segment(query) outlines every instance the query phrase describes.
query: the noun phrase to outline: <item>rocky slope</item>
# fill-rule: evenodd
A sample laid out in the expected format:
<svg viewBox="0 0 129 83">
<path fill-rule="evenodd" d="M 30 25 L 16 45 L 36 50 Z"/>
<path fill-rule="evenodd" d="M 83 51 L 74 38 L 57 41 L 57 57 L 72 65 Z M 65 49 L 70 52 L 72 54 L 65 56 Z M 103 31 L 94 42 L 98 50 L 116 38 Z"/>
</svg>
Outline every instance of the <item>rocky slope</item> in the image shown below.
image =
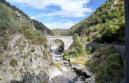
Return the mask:
<svg viewBox="0 0 129 83">
<path fill-rule="evenodd" d="M 52 58 L 50 53 L 47 48 L 47 39 L 44 34 L 47 34 L 51 35 L 52 33 L 49 29 L 39 22 L 31 19 L 24 13 L 20 10 L 14 6 L 10 5 L 9 3 L 4 0 L 0 0 L 0 83 L 41 83 L 48 82 L 50 75 L 48 69 L 51 69 L 52 66 L 50 65 L 52 61 Z"/>
<path fill-rule="evenodd" d="M 32 20 L 34 25 L 36 29 L 43 31 L 41 32 L 47 35 L 53 35 L 53 32 L 50 30 L 43 24 L 33 19 L 34 20 Z"/>
<path fill-rule="evenodd" d="M 51 30 L 48 29 L 45 25 L 41 23 L 36 20 L 32 19 L 30 19 L 30 17 L 25 14 L 25 13 L 14 6 L 10 5 L 10 3 L 9 3 L 4 0 L 0 0 L 0 9 L 1 7 L 0 19 L 2 19 L 0 22 L 1 26 L 0 24 L 0 27 L 7 27 L 8 25 L 8 29 L 10 27 L 21 27 L 25 26 L 35 29 L 41 30 L 43 33 L 44 34 L 52 34 Z M 7 23 L 8 22 L 10 23 Z"/>
<path fill-rule="evenodd" d="M 11 36 L 11 40 L 9 40 L 8 44 L 8 48 L 0 57 L 1 60 L 0 61 L 1 62 L 0 67 L 0 83 L 10 83 L 10 81 L 12 81 L 11 83 L 14 83 L 14 81 L 22 81 L 24 83 L 41 83 L 43 81 L 47 81 L 48 79 L 47 72 L 46 72 L 50 65 L 51 61 L 51 57 L 49 52 L 45 49 L 43 45 L 40 45 L 32 44 L 31 40 L 26 39 L 23 34 L 15 34 Z"/>
</svg>

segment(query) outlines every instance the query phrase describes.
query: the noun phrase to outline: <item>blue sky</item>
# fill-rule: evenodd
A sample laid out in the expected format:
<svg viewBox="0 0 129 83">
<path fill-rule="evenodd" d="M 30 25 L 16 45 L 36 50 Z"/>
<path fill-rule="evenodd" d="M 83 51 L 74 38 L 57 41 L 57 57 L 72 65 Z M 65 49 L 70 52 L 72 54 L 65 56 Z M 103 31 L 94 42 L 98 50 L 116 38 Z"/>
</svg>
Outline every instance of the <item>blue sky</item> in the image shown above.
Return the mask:
<svg viewBox="0 0 129 83">
<path fill-rule="evenodd" d="M 105 2 L 107 0 L 6 0 L 9 2 L 13 5 L 14 5 L 23 11 L 29 16 L 33 19 L 35 19 L 41 22 L 47 26 L 48 28 L 53 29 L 57 28 L 66 29 L 70 28 L 72 26 L 82 20 L 86 18 L 98 8 L 101 4 Z"/>
</svg>

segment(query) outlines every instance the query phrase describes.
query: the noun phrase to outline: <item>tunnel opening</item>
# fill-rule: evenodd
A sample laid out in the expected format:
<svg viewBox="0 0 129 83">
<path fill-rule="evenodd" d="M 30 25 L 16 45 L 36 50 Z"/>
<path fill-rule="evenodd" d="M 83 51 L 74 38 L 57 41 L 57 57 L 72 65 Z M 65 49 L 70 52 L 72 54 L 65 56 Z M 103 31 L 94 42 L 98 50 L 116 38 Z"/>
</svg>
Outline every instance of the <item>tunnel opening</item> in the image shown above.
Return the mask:
<svg viewBox="0 0 129 83">
<path fill-rule="evenodd" d="M 56 39 L 52 41 L 50 45 L 50 50 L 52 53 L 60 55 L 61 54 L 64 52 L 64 42 L 63 41 L 59 39 Z"/>
</svg>

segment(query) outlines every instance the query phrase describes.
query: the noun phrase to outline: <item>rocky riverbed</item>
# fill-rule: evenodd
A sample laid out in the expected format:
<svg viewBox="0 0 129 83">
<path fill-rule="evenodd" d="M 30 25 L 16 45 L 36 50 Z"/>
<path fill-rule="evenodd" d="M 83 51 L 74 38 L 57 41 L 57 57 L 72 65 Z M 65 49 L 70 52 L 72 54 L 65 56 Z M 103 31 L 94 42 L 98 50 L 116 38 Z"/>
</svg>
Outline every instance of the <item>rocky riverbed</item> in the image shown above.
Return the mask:
<svg viewBox="0 0 129 83">
<path fill-rule="evenodd" d="M 52 54 L 54 63 L 56 63 L 60 64 L 60 65 L 62 69 L 62 70 L 57 69 L 59 68 L 53 68 L 49 70 L 50 72 L 50 79 L 49 83 L 95 83 L 94 75 L 90 72 L 89 71 L 87 67 L 77 64 L 69 64 L 69 62 L 62 59 L 64 58 L 62 58 L 63 52 L 62 54 L 58 53 L 58 54 L 56 54 L 52 52 L 50 53 Z M 57 55 L 59 54 L 61 55 Z"/>
</svg>

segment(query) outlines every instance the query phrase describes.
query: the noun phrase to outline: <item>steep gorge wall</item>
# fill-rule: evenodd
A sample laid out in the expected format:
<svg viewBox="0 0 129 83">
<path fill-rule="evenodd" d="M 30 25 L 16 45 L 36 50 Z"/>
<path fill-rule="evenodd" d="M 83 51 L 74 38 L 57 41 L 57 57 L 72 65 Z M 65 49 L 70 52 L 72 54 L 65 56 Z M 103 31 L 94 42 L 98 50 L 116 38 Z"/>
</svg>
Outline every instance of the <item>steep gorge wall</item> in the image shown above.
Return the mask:
<svg viewBox="0 0 129 83">
<path fill-rule="evenodd" d="M 32 44 L 31 40 L 27 40 L 22 34 L 14 34 L 8 44 L 8 49 L 4 51 L 3 55 L 0 56 L 0 83 L 5 83 L 9 82 L 10 83 L 12 80 L 12 83 L 16 82 L 17 81 L 25 83 L 40 83 L 44 81 L 48 81 L 48 69 L 50 68 L 50 64 L 52 60 L 51 61 L 51 56 L 49 52 L 44 48 L 44 46 Z"/>
</svg>

